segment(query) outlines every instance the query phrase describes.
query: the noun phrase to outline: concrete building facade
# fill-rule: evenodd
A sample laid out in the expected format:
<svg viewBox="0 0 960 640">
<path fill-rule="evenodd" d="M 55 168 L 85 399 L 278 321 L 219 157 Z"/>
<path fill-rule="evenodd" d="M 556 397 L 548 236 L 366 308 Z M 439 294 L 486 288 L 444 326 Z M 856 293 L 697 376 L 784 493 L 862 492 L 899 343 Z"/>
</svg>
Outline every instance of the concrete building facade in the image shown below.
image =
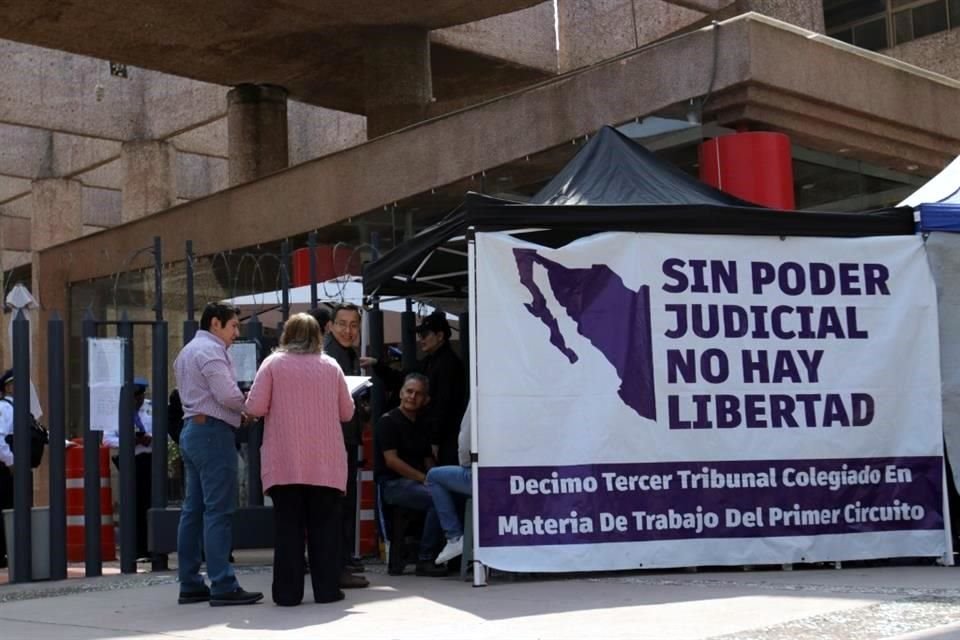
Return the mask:
<svg viewBox="0 0 960 640">
<path fill-rule="evenodd" d="M 843 0 L 501 0 L 484 3 L 437 2 L 404 12 L 389 3 L 369 3 L 359 10 L 321 9 L 308 2 L 235 2 L 229 15 L 212 6 L 184 12 L 178 3 L 166 3 L 135 17 L 92 1 L 36 0 L 14 7 L 0 28 L 0 55 L 9 62 L 0 73 L 0 240 L 7 283 L 28 279 L 46 314 L 53 310 L 68 313 L 76 340 L 80 313 L 87 305 L 103 316 L 124 308 L 149 315 L 152 292 L 151 256 L 142 250 L 160 235 L 168 264 L 164 285 L 174 345 L 183 308 L 183 246 L 191 240 L 198 258 L 197 303 L 276 286 L 278 241 L 302 247 L 310 230 L 362 260 L 389 250 L 448 211 L 467 190 L 527 198 L 574 154 L 580 141 L 605 124 L 614 124 L 684 170 L 697 173 L 696 146 L 706 138 L 742 130 L 779 131 L 791 136 L 798 207 L 857 211 L 895 203 L 960 153 L 960 127 L 950 115 L 960 95 L 960 55 L 953 43 L 960 31 L 960 9 L 953 0 L 847 2 Z M 33 354 L 42 363 L 43 344 Z"/>
</svg>

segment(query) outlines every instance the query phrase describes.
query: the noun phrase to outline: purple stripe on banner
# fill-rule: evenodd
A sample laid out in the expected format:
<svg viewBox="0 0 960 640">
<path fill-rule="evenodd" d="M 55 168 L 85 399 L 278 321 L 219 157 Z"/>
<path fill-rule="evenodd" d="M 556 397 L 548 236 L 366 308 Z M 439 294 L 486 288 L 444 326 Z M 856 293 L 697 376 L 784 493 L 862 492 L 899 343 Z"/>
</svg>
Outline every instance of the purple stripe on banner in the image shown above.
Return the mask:
<svg viewBox="0 0 960 640">
<path fill-rule="evenodd" d="M 555 467 L 479 467 L 479 542 L 483 547 L 597 543 L 679 539 L 746 538 L 943 529 L 941 457 L 878 458 L 604 464 Z"/>
</svg>

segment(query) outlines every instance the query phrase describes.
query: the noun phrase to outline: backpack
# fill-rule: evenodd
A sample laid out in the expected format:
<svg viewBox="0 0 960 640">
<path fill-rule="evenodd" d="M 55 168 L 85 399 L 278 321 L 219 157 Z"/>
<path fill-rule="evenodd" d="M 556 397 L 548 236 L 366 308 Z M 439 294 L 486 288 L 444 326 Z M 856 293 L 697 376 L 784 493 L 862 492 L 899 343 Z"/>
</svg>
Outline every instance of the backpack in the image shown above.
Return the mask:
<svg viewBox="0 0 960 640">
<path fill-rule="evenodd" d="M 49 435 L 47 431 L 36 419 L 31 412 L 28 417 L 28 424 L 30 431 L 30 460 L 31 468 L 36 468 L 41 464 L 45 448 L 49 441 Z M 8 434 L 5 439 L 11 450 L 15 455 L 13 434 Z M 13 402 L 6 398 L 2 398 L 1 400 L 13 407 Z"/>
<path fill-rule="evenodd" d="M 183 426 L 184 412 L 178 389 L 174 388 L 169 396 L 167 419 L 168 419 L 168 436 L 179 446 L 180 435 Z"/>
</svg>

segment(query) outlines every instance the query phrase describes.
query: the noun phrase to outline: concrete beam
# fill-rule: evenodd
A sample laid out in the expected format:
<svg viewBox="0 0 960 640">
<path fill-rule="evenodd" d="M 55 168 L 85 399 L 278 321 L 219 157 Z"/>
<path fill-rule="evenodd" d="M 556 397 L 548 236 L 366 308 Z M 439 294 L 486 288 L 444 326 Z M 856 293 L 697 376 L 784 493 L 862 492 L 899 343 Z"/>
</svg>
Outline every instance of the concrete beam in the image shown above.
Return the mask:
<svg viewBox="0 0 960 640">
<path fill-rule="evenodd" d="M 4 215 L 0 215 L 0 247 L 4 252 L 8 251 L 29 252 L 31 249 L 31 222 L 29 218 L 17 218 Z"/>
<path fill-rule="evenodd" d="M 122 262 L 148 238 L 159 234 L 168 246 L 181 246 L 190 238 L 201 255 L 253 245 L 324 227 L 553 147 L 592 132 L 604 124 L 621 123 L 703 95 L 713 85 L 717 109 L 731 107 L 719 99 L 745 87 L 770 86 L 810 106 L 823 105 L 820 127 L 842 137 L 848 131 L 871 131 L 883 123 L 875 149 L 893 162 L 900 144 L 923 146 L 929 164 L 944 163 L 960 150 L 960 123 L 949 115 L 960 96 L 960 83 L 917 72 L 915 68 L 810 37 L 810 33 L 751 13 L 721 24 L 718 30 L 697 31 L 480 106 L 419 125 L 100 234 L 43 251 L 45 295 L 58 295 L 67 282 L 106 275 L 120 270 L 147 266 L 148 257 L 129 265 Z M 838 70 L 829 78 L 808 72 L 811 67 Z M 789 64 L 799 58 L 815 66 Z M 833 125 L 842 113 L 846 119 L 841 125 Z"/>
<path fill-rule="evenodd" d="M 554 14 L 554 2 L 550 1 L 519 11 L 431 32 L 430 37 L 433 43 L 468 51 L 492 58 L 554 74 L 558 71 L 556 39 L 557 35 Z"/>
<path fill-rule="evenodd" d="M 23 178 L 15 178 L 3 175 L 0 179 L 0 207 L 6 202 L 20 197 L 25 194 L 29 193 L 31 180 Z"/>
<path fill-rule="evenodd" d="M 120 146 L 117 142 L 73 135 L 35 128 L 0 123 L 0 175 L 19 178 L 34 179 L 55 176 L 71 176 L 108 161 L 119 154 Z"/>
<path fill-rule="evenodd" d="M 227 126 L 227 120 L 225 116 L 172 136 L 168 140 L 181 152 L 192 153 L 223 158 L 227 158 L 228 137 Z"/>
<path fill-rule="evenodd" d="M 664 0 L 673 5 L 691 10 L 706 13 L 712 13 L 732 3 L 735 0 Z"/>
</svg>

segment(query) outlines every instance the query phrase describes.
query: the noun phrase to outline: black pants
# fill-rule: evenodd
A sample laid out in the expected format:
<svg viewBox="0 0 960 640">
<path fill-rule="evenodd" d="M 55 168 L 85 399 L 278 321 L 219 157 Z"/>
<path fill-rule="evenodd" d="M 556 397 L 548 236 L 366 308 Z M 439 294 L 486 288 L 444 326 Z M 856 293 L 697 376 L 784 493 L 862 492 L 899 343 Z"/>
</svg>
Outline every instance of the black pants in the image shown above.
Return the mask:
<svg viewBox="0 0 960 640">
<path fill-rule="evenodd" d="M 342 567 L 341 552 L 341 509 L 342 497 L 339 491 L 333 488 L 307 485 L 278 485 L 270 488 L 269 494 L 273 502 L 275 538 L 272 591 L 273 600 L 277 605 L 291 606 L 301 603 L 304 593 L 304 540 L 305 536 L 310 566 L 310 574 L 315 602 L 328 602 L 336 600 L 339 593 L 339 579 Z"/>
<path fill-rule="evenodd" d="M 152 455 L 148 453 L 142 453 L 135 456 L 136 510 L 136 558 L 149 557 L 148 546 L 148 531 L 147 517 L 152 501 Z M 119 456 L 113 456 L 113 461 L 119 470 Z M 124 526 L 121 521 L 120 526 Z"/>
<path fill-rule="evenodd" d="M 358 445 L 348 445 L 346 447 L 348 474 L 346 486 L 346 493 L 342 510 L 342 563 L 344 567 L 352 561 L 355 545 L 357 509 L 357 482 L 358 460 Z"/>
<path fill-rule="evenodd" d="M 14 505 L 14 495 L 13 476 L 11 472 L 4 464 L 0 463 L 0 511 L 7 509 L 12 509 Z M 7 559 L 5 529 L 1 520 L 0 522 L 0 567 L 5 567 Z"/>
</svg>

